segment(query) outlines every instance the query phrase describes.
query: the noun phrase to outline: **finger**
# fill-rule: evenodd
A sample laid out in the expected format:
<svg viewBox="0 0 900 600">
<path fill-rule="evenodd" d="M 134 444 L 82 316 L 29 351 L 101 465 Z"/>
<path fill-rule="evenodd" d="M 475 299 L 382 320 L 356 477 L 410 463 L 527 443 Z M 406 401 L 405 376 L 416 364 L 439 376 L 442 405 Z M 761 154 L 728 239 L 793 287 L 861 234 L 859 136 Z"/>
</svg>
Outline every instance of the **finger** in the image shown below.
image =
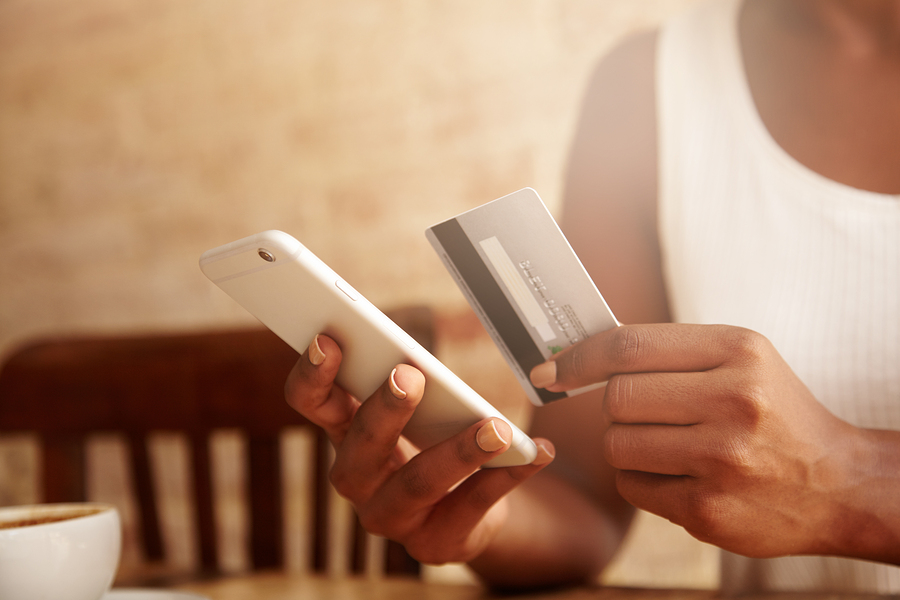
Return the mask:
<svg viewBox="0 0 900 600">
<path fill-rule="evenodd" d="M 558 353 L 549 361 L 535 367 L 530 374 L 534 386 L 558 392 L 606 381 L 614 374 L 656 372 L 684 372 L 709 370 L 721 365 L 725 360 L 737 328 L 709 325 L 654 324 L 650 325 L 624 325 L 595 335 Z"/>
<path fill-rule="evenodd" d="M 391 460 L 398 456 L 397 447 L 402 431 L 423 396 L 426 378 L 412 366 L 402 364 L 397 366 L 379 390 L 363 403 L 357 411 L 342 441 L 341 449 L 336 456 L 331 475 L 332 482 L 340 493 L 355 503 L 361 503 L 379 486 L 386 476 L 398 468 L 400 461 Z"/>
<path fill-rule="evenodd" d="M 731 422 L 712 419 L 712 422 L 689 425 L 649 424 L 611 424 L 604 433 L 603 452 L 608 463 L 616 469 L 668 475 L 680 475 L 717 479 L 725 475 L 739 475 L 754 467 L 755 443 L 751 432 Z"/>
<path fill-rule="evenodd" d="M 512 438 L 512 431 L 508 423 L 498 417 L 480 421 L 463 431 L 417 455 L 388 479 L 359 518 L 371 520 L 372 525 L 402 529 L 405 523 L 412 523 L 411 515 L 423 511 L 427 511 L 451 489 L 474 472 L 483 464 L 508 449 Z"/>
<path fill-rule="evenodd" d="M 336 446 L 340 443 L 359 405 L 358 401 L 334 384 L 334 380 L 340 367 L 342 356 L 339 346 L 331 339 L 323 335 L 318 335 L 312 341 L 306 352 L 303 353 L 288 376 L 285 386 L 285 395 L 287 403 L 309 420 L 323 429 Z"/>
<path fill-rule="evenodd" d="M 759 509 L 758 501 L 743 493 L 730 493 L 714 483 L 695 478 L 656 476 L 642 473 L 620 472 L 617 478 L 617 487 L 624 498 L 639 508 L 659 515 L 680 526 L 697 539 L 735 553 L 760 557 L 789 554 L 803 554 L 806 550 L 801 546 L 802 540 L 784 538 L 792 535 L 757 514 L 748 518 L 747 509 Z M 772 506 L 769 502 L 765 507 L 770 514 Z"/>
<path fill-rule="evenodd" d="M 616 487 L 621 497 L 637 508 L 673 520 L 676 514 L 682 512 L 678 506 L 687 502 L 692 489 L 696 489 L 696 482 L 692 477 L 665 475 L 634 471 L 619 471 L 616 475 Z"/>
<path fill-rule="evenodd" d="M 506 511 L 497 503 L 507 494 L 549 464 L 555 455 L 555 449 L 548 440 L 534 439 L 539 451 L 535 460 L 529 465 L 495 469 L 483 469 L 473 474 L 438 503 L 420 526 L 416 527 L 404 541 L 411 554 L 427 562 L 436 563 L 466 561 L 479 554 L 494 536 L 505 520 Z"/>
<path fill-rule="evenodd" d="M 723 397 L 724 391 L 720 389 L 722 381 L 711 370 L 698 373 L 647 373 L 616 375 L 611 377 L 604 393 L 603 408 L 605 416 L 610 423 L 692 425 L 709 420 L 711 408 L 703 399 Z"/>
<path fill-rule="evenodd" d="M 726 528 L 738 531 L 750 524 L 743 525 L 728 516 L 735 509 L 736 499 L 716 491 L 701 480 L 690 477 L 678 477 L 623 471 L 617 474 L 616 486 L 621 496 L 636 507 L 655 514 L 683 527 L 692 535 L 702 541 L 727 547 L 732 536 L 724 533 Z M 739 534 L 736 539 L 750 539 Z"/>
<path fill-rule="evenodd" d="M 701 455 L 703 443 L 699 438 L 696 426 L 679 426 L 646 424 L 632 425 L 613 424 L 605 431 L 603 449 L 604 457 L 609 464 L 616 469 L 664 475 L 683 476 L 699 476 L 702 462 Z"/>
<path fill-rule="evenodd" d="M 555 447 L 547 440 L 539 438 L 534 440 L 538 450 L 538 454 L 534 461 L 527 465 L 496 469 L 482 469 L 468 478 L 442 500 L 435 508 L 425 525 L 434 531 L 445 530 L 441 537 L 452 534 L 453 530 L 470 531 L 491 507 L 508 493 L 548 465 L 555 458 Z"/>
</svg>

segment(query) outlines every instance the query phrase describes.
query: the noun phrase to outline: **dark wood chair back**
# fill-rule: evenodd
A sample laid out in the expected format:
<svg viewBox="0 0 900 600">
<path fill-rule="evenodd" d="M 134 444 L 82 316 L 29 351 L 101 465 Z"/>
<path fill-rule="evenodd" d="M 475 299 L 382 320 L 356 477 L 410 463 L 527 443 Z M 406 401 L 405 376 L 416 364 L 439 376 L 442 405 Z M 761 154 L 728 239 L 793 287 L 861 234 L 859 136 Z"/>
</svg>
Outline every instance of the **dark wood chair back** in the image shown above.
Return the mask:
<svg viewBox="0 0 900 600">
<path fill-rule="evenodd" d="M 284 379 L 298 357 L 296 352 L 265 328 L 192 334 L 47 340 L 25 346 L 10 357 L 0 372 L 0 433 L 33 432 L 39 437 L 42 450 L 41 488 L 44 502 L 85 501 L 85 439 L 95 432 L 119 432 L 127 438 L 144 555 L 150 561 L 165 558 L 147 442 L 148 435 L 157 431 L 177 431 L 189 438 L 199 561 L 205 573 L 218 571 L 209 448 L 210 433 L 218 429 L 240 429 L 246 436 L 250 530 L 248 552 L 254 569 L 277 568 L 283 565 L 282 487 L 279 437 L 286 427 L 313 426 L 283 401 Z M 324 571 L 327 552 L 328 441 L 316 427 L 315 505 L 311 553 L 316 571 Z M 427 309 L 415 307 L 394 311 L 389 315 L 426 347 L 433 347 L 433 317 Z M 418 566 L 398 545 L 388 544 L 385 571 L 389 573 L 418 573 Z M 360 571 L 365 536 L 355 532 L 354 571 Z"/>
</svg>

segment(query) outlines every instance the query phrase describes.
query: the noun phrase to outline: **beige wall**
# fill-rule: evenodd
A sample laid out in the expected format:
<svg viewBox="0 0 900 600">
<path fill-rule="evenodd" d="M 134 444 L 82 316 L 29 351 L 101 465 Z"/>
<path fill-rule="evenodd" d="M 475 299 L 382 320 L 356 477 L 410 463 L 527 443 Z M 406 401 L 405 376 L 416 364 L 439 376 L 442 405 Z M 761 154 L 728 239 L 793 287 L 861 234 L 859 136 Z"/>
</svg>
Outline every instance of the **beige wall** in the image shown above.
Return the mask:
<svg viewBox="0 0 900 600">
<path fill-rule="evenodd" d="M 209 328 L 252 320 L 202 277 L 195 263 L 202 250 L 266 228 L 282 228 L 299 238 L 379 306 L 421 301 L 451 310 L 465 303 L 423 237 L 426 226 L 521 187 L 534 186 L 554 209 L 559 201 L 565 156 L 585 78 L 594 60 L 629 31 L 651 26 L 691 0 L 536 0 L 400 1 L 218 0 L 214 2 L 83 0 L 6 0 L 0 4 L 0 307 L 0 356 L 22 339 L 51 333 Z"/>
</svg>

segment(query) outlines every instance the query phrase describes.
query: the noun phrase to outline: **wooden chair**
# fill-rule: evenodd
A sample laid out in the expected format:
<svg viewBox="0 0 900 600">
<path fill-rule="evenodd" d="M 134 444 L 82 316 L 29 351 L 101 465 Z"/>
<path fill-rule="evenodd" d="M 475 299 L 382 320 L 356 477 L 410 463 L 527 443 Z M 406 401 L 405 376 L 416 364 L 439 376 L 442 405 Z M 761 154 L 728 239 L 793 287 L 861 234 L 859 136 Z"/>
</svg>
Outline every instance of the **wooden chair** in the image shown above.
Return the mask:
<svg viewBox="0 0 900 600">
<path fill-rule="evenodd" d="M 44 502 L 85 501 L 85 439 L 96 432 L 120 432 L 127 439 L 144 556 L 151 561 L 165 559 L 147 439 L 154 431 L 181 431 L 189 440 L 199 558 L 202 573 L 218 572 L 209 443 L 213 430 L 240 429 L 246 436 L 249 514 L 249 553 L 253 569 L 277 568 L 283 566 L 282 488 L 279 437 L 287 427 L 312 427 L 315 431 L 314 470 L 316 485 L 312 540 L 308 541 L 315 571 L 325 571 L 330 539 L 327 533 L 329 445 L 323 433 L 286 405 L 283 396 L 283 383 L 298 354 L 264 328 L 196 334 L 50 340 L 28 345 L 10 357 L 0 372 L 0 435 L 16 432 L 34 432 L 39 438 L 42 450 L 41 488 Z M 433 319 L 429 309 L 406 307 L 389 315 L 426 347 L 433 347 Z M 418 574 L 418 566 L 400 546 L 389 542 L 385 556 L 384 572 Z M 352 572 L 363 572 L 365 536 L 357 525 L 349 546 L 353 549 Z"/>
</svg>

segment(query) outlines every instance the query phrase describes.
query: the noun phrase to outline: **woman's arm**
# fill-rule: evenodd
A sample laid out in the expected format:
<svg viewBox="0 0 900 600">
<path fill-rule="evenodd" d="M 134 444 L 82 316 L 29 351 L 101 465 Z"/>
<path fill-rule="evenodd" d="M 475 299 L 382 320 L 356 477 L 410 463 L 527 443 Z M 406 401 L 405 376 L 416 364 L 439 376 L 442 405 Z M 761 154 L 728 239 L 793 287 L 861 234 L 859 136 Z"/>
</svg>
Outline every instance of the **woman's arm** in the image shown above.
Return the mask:
<svg viewBox="0 0 900 600">
<path fill-rule="evenodd" d="M 656 236 L 656 131 L 654 77 L 655 33 L 649 32 L 629 39 L 600 62 L 588 86 L 569 161 L 561 227 L 617 317 L 624 322 L 657 322 L 669 319 Z M 556 460 L 509 497 L 509 518 L 492 545 L 470 565 L 492 584 L 510 586 L 584 581 L 596 576 L 609 561 L 627 531 L 635 510 L 616 492 L 615 472 L 603 458 L 602 439 L 608 423 L 602 412 L 603 391 L 555 402 L 534 412 L 532 434 L 554 441 Z"/>
<path fill-rule="evenodd" d="M 595 337 L 554 357 L 553 383 L 542 374 L 548 390 L 562 391 L 609 379 L 600 416 L 606 422 L 599 441 L 588 442 L 585 432 L 566 433 L 566 427 L 584 428 L 585 419 L 576 404 L 564 401 L 558 413 L 537 411 L 534 431 L 559 441 L 553 473 L 587 473 L 590 469 L 580 448 L 590 448 L 605 469 L 616 466 L 615 486 L 630 503 L 680 524 L 700 539 L 741 554 L 764 557 L 792 554 L 827 554 L 900 564 L 900 432 L 856 428 L 832 415 L 813 396 L 763 336 L 737 327 L 662 324 L 628 326 Z M 631 113 L 626 99 L 606 91 L 603 77 L 593 82 L 572 163 L 562 226 L 618 318 L 625 323 L 660 323 L 669 320 L 656 231 L 656 169 L 642 170 L 638 158 L 656 137 L 646 126 L 656 122 L 640 105 Z M 596 131 L 621 142 L 612 148 L 597 139 Z M 629 69 L 628 61 L 608 61 L 607 69 Z M 601 489 L 592 489 L 588 496 L 599 499 Z"/>
</svg>

